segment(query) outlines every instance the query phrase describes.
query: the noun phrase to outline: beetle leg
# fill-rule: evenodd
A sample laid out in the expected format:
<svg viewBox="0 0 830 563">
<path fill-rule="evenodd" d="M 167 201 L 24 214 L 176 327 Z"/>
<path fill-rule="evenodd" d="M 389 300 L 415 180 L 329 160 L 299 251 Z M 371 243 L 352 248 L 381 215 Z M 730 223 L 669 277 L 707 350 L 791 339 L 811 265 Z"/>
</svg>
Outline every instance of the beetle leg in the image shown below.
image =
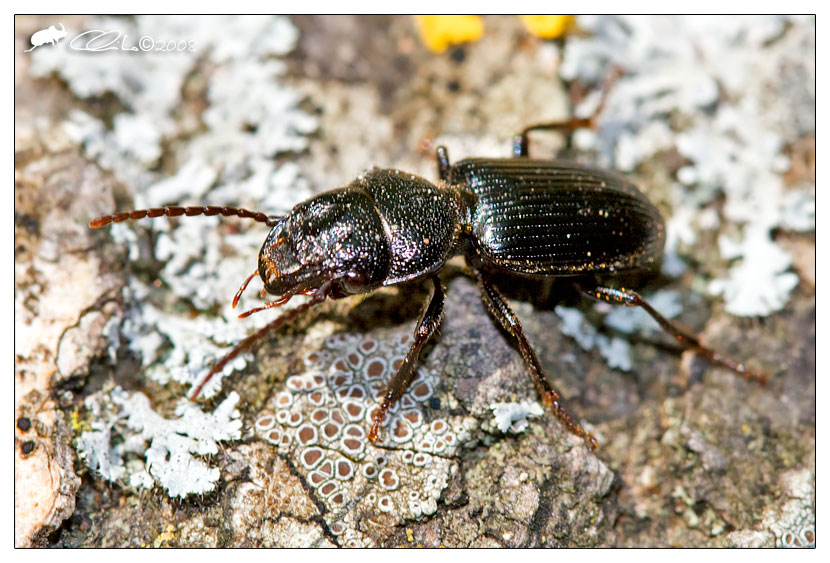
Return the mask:
<svg viewBox="0 0 830 563">
<path fill-rule="evenodd" d="M 602 87 L 600 102 L 592 115 L 586 118 L 573 118 L 566 120 L 552 122 L 533 124 L 523 129 L 521 133 L 515 135 L 513 139 L 513 157 L 527 157 L 529 154 L 529 144 L 528 133 L 532 131 L 538 131 L 542 130 L 551 131 L 557 131 L 569 136 L 577 129 L 582 128 L 594 128 L 598 117 L 604 109 L 611 87 L 622 74 L 622 70 L 618 68 L 613 70 L 606 80 Z"/>
<path fill-rule="evenodd" d="M 195 401 L 201 393 L 204 387 L 216 373 L 221 372 L 227 364 L 241 353 L 249 348 L 268 334 L 282 325 L 292 320 L 313 306 L 324 301 L 331 290 L 332 282 L 327 282 L 319 288 L 309 301 L 284 314 L 249 336 L 236 345 L 229 353 L 219 360 L 203 378 L 196 388 L 191 393 L 190 400 Z"/>
<path fill-rule="evenodd" d="M 438 278 L 434 276 L 431 277 L 433 288 L 431 297 L 427 306 L 420 318 L 414 335 L 415 339 L 398 370 L 389 383 L 380 407 L 373 414 L 373 423 L 368 435 L 369 439 L 374 442 L 378 441 L 379 429 L 385 418 L 388 410 L 403 394 L 409 386 L 414 378 L 416 373 L 414 369 L 423 347 L 438 330 L 443 317 L 444 291 Z"/>
<path fill-rule="evenodd" d="M 727 368 L 748 380 L 754 380 L 763 384 L 767 382 L 767 374 L 757 373 L 750 370 L 742 363 L 736 362 L 703 345 L 697 336 L 677 324 L 672 322 L 664 317 L 634 291 L 623 289 L 616 289 L 605 287 L 597 287 L 592 290 L 584 290 L 585 294 L 592 298 L 619 305 L 641 307 L 667 332 L 671 335 L 683 346 L 703 356 L 710 362 Z"/>
<path fill-rule="evenodd" d="M 544 404 L 552 408 L 555 415 L 566 428 L 573 434 L 584 439 L 591 449 L 597 449 L 597 442 L 592 434 L 584 430 L 580 424 L 573 419 L 560 403 L 561 397 L 550 384 L 546 378 L 536 355 L 525 336 L 520 322 L 496 287 L 477 270 L 476 275 L 484 303 L 490 313 L 517 341 L 527 369 Z"/>
<path fill-rule="evenodd" d="M 447 149 L 443 146 L 439 146 L 436 151 L 436 155 L 439 179 L 448 182 L 450 181 L 450 171 L 451 169 Z"/>
<path fill-rule="evenodd" d="M 593 128 L 595 123 L 595 115 L 588 118 L 573 118 L 566 120 L 554 122 L 534 124 L 523 129 L 521 133 L 514 135 L 513 142 L 513 158 L 529 156 L 529 142 L 528 133 L 532 131 L 546 130 L 549 131 L 557 131 L 570 136 L 576 129 L 583 128 Z"/>
</svg>

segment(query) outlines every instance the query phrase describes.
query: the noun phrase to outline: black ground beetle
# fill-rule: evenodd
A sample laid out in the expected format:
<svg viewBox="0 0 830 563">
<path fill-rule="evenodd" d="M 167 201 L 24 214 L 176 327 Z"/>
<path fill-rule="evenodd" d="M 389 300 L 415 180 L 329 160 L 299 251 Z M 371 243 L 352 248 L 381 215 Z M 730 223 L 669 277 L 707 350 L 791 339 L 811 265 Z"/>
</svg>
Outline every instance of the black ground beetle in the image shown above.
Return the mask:
<svg viewBox="0 0 830 563">
<path fill-rule="evenodd" d="M 415 330 L 415 340 L 395 376 L 390 380 L 382 405 L 374 412 L 370 438 L 375 440 L 389 408 L 401 397 L 414 377 L 416 363 L 423 347 L 436 332 L 443 317 L 444 291 L 436 273 L 455 254 L 463 254 L 479 286 L 486 308 L 516 341 L 540 397 L 569 431 L 585 440 L 592 449 L 598 443 L 562 406 L 560 397 L 547 380 L 515 314 L 490 278 L 495 271 L 521 275 L 607 279 L 620 273 L 652 269 L 661 259 L 665 237 L 664 223 L 657 209 L 632 185 L 616 173 L 564 162 L 529 159 L 528 132 L 535 130 L 571 130 L 586 124 L 584 119 L 530 126 L 514 138 L 512 159 L 469 158 L 451 165 L 445 147 L 437 148 L 439 183 L 435 184 L 417 176 L 393 169 L 371 169 L 346 186 L 320 194 L 294 207 L 287 216 L 273 216 L 232 207 L 170 207 L 131 211 L 97 218 L 89 224 L 94 229 L 113 222 L 160 216 L 233 215 L 264 223 L 272 228 L 259 253 L 258 268 L 243 284 L 232 301 L 234 306 L 252 278 L 259 274 L 265 285 L 262 291 L 278 298 L 239 317 L 284 304 L 298 293 L 312 298 L 240 342 L 230 353 L 218 361 L 190 395 L 195 400 L 209 379 L 232 359 L 274 329 L 328 298 L 336 299 L 411 280 L 430 278 L 433 292 Z M 620 305 L 642 307 L 681 344 L 749 379 L 765 382 L 766 377 L 703 346 L 697 337 L 663 317 L 634 291 L 595 285 L 579 288 L 587 296 Z"/>
</svg>

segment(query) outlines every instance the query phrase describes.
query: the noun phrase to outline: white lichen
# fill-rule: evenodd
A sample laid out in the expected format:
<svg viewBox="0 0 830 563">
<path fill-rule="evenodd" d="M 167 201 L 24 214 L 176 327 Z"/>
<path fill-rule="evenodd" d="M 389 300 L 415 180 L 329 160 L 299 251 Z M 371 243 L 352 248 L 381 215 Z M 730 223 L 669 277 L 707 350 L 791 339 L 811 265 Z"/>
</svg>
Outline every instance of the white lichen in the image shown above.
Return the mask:
<svg viewBox="0 0 830 563">
<path fill-rule="evenodd" d="M 632 366 L 630 355 L 630 344 L 625 340 L 615 336 L 610 338 L 604 334 L 599 333 L 595 327 L 586 319 L 584 314 L 578 309 L 561 306 L 556 306 L 555 311 L 562 321 L 561 329 L 562 333 L 573 338 L 581 348 L 587 351 L 597 348 L 609 367 L 620 369 L 624 371 L 630 371 Z"/>
<path fill-rule="evenodd" d="M 726 310 L 732 314 L 742 316 L 765 315 L 781 309 L 786 303 L 788 294 L 798 285 L 798 275 L 787 271 L 792 261 L 788 253 L 772 242 L 765 230 L 755 228 L 745 230 L 743 241 L 737 242 L 726 236 L 722 236 L 718 239 L 721 255 L 727 259 L 743 257 L 741 261 L 731 268 L 727 277 L 712 280 L 709 285 L 709 291 L 716 295 L 723 295 L 726 301 Z"/>
<path fill-rule="evenodd" d="M 544 412 L 542 408 L 537 402 L 523 401 L 519 402 L 503 403 L 505 402 L 493 403 L 489 406 L 493 413 L 494 422 L 497 428 L 503 433 L 509 433 L 517 434 L 523 432 L 529 425 L 528 418 L 541 416 Z"/>
<path fill-rule="evenodd" d="M 564 78 L 602 84 L 610 67 L 623 69 L 623 75 L 613 86 L 600 123 L 600 133 L 594 137 L 605 164 L 630 171 L 661 151 L 675 149 L 691 163 L 681 168 L 668 193 L 674 214 L 667 219 L 667 242 L 663 273 L 679 276 L 686 266 L 679 254 L 693 251 L 697 231 L 723 228 L 713 206 L 719 196 L 725 196 L 722 217 L 742 232 L 742 243 L 731 244 L 732 253 L 722 257 L 733 261 L 729 273 L 710 284 L 710 291 L 724 297 L 727 311 L 739 316 L 767 315 L 784 307 L 798 277 L 787 270 L 791 264 L 785 251 L 771 237 L 778 227 L 806 232 L 815 228 L 814 185 L 785 186 L 782 175 L 790 166 L 784 148 L 815 132 L 814 58 L 792 56 L 815 47 L 815 25 L 811 18 L 761 17 L 588 17 L 580 18 L 580 27 L 592 33 L 586 37 L 569 37 L 560 71 Z M 673 130 L 665 117 L 670 114 L 684 115 L 682 130 Z M 798 78 L 782 82 L 782 75 Z"/>
<path fill-rule="evenodd" d="M 815 547 L 816 541 L 815 478 L 815 473 L 807 468 L 790 470 L 783 473 L 779 479 L 778 484 L 781 493 L 779 498 L 764 510 L 763 514 L 758 517 L 760 521 L 750 529 L 736 530 L 726 536 L 726 545 L 738 547 L 792 547 L 804 548 Z"/>
<path fill-rule="evenodd" d="M 91 423 L 93 430 L 85 432 L 78 438 L 77 447 L 85 463 L 109 481 L 116 482 L 126 477 L 131 486 L 148 488 L 157 483 L 167 490 L 170 497 L 184 497 L 190 494 L 200 494 L 212 490 L 219 477 L 219 470 L 205 462 L 202 457 L 218 454 L 218 442 L 240 439 L 242 423 L 236 405 L 240 397 L 233 392 L 211 413 L 204 413 L 196 404 L 182 399 L 175 408 L 175 418 L 166 419 L 152 410 L 149 399 L 141 392 L 130 393 L 117 388 L 110 393 L 113 407 L 118 407 L 117 412 L 103 416 L 98 400 L 86 401 L 99 416 Z M 129 455 L 143 456 L 144 462 L 141 469 L 127 476 L 127 465 L 124 458 Z M 115 432 L 124 439 L 119 444 L 111 446 Z"/>
<path fill-rule="evenodd" d="M 76 447 L 81 457 L 90 469 L 96 471 L 106 480 L 114 482 L 122 478 L 126 472 L 124 461 L 118 447 L 112 447 L 112 428 L 115 421 L 103 422 L 99 420 L 93 420 L 90 424 L 93 430 L 85 432 L 77 439 Z"/>
<path fill-rule="evenodd" d="M 632 334 L 639 331 L 645 332 L 662 330 L 658 323 L 643 309 L 639 307 L 630 307 L 619 306 L 610 308 L 610 312 L 603 318 L 603 324 L 617 331 L 627 334 Z M 641 296 L 663 316 L 669 319 L 674 318 L 682 312 L 681 296 L 680 292 L 673 290 L 659 290 L 652 293 L 645 293 Z M 605 306 L 605 303 L 599 303 L 596 307 Z"/>
<path fill-rule="evenodd" d="M 251 16 L 202 17 L 143 16 L 131 18 L 88 18 L 81 29 L 67 28 L 68 40 L 33 53 L 30 73 L 41 78 L 55 72 L 79 98 L 114 95 L 127 110 L 114 114 L 111 130 L 103 120 L 78 110 L 71 111 L 62 128 L 69 139 L 82 146 L 87 157 L 109 170 L 134 190 L 134 206 L 138 208 L 172 205 L 222 204 L 246 207 L 274 214 L 283 213 L 312 194 L 296 163 L 280 164 L 275 156 L 306 149 L 306 136 L 318 126 L 316 120 L 298 107 L 304 95 L 284 84 L 285 64 L 279 59 L 295 47 L 299 33 L 287 18 Z M 156 283 L 199 311 L 219 312 L 217 316 L 195 318 L 160 308 L 147 300 L 152 292 L 132 277 L 123 295 L 128 308 L 118 337 L 111 335 L 111 356 L 125 343 L 154 379 L 163 382 L 173 379 L 193 386 L 233 345 L 274 318 L 266 313 L 241 321 L 230 304 L 233 293 L 255 268 L 264 233 L 261 225 L 235 219 L 242 231 L 229 234 L 218 217 L 200 217 L 172 223 L 163 219 L 109 226 L 115 241 L 129 248 L 129 263 L 154 258 L 163 265 Z M 129 48 L 140 37 L 188 42 L 187 48 L 173 53 L 110 50 L 88 54 L 71 48 L 71 40 L 82 31 L 96 29 L 120 33 Z M 198 114 L 181 106 L 187 81 L 195 76 L 209 104 Z M 161 179 L 155 170 L 166 142 L 169 156 L 180 163 L 177 173 Z M 247 364 L 244 354 L 213 379 L 203 396 L 210 396 L 220 389 L 222 376 Z M 256 280 L 239 304 L 242 311 L 258 305 Z M 147 228 L 158 232 L 150 257 L 139 233 Z"/>
</svg>

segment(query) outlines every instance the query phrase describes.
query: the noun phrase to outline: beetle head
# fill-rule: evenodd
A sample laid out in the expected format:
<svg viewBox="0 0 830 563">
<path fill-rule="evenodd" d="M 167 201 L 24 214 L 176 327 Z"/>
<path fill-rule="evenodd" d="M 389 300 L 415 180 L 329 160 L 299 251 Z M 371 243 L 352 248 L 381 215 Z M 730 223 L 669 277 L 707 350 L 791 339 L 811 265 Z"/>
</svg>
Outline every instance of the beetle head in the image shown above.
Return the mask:
<svg viewBox="0 0 830 563">
<path fill-rule="evenodd" d="M 389 252 L 382 223 L 368 195 L 363 191 L 345 188 L 321 194 L 296 206 L 289 215 L 274 226 L 265 241 L 259 255 L 259 273 L 269 294 L 283 296 L 312 291 L 329 281 L 335 282 L 335 294 L 343 295 L 366 292 L 379 286 L 386 277 L 389 265 Z"/>
</svg>

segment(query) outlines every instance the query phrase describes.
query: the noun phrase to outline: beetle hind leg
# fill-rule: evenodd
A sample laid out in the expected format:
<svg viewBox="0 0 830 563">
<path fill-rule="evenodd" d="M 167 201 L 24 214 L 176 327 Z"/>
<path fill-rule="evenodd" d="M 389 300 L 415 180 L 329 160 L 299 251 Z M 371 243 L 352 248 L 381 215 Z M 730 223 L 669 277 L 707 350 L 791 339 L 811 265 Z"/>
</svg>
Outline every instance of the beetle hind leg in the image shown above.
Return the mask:
<svg viewBox="0 0 830 563">
<path fill-rule="evenodd" d="M 538 123 L 526 127 L 513 137 L 513 157 L 529 157 L 529 142 L 528 133 L 535 131 L 552 131 L 559 132 L 567 136 L 572 135 L 576 129 L 585 128 L 594 129 L 597 119 L 603 110 L 613 83 L 622 75 L 621 69 L 615 69 L 607 78 L 602 87 L 600 102 L 590 117 L 582 118 L 573 118 L 559 121 Z"/>
<path fill-rule="evenodd" d="M 373 423 L 368 435 L 369 439 L 374 442 L 379 441 L 379 428 L 385 419 L 389 408 L 397 402 L 409 386 L 414 378 L 416 373 L 414 369 L 423 347 L 438 330 L 443 318 L 444 292 L 439 279 L 433 275 L 431 279 L 433 283 L 433 289 L 431 297 L 427 306 L 420 318 L 415 333 L 415 341 L 408 351 L 400 367 L 389 383 L 380 406 L 372 415 Z"/>
<path fill-rule="evenodd" d="M 484 303 L 490 313 L 517 341 L 527 369 L 536 388 L 544 404 L 552 409 L 555 415 L 568 431 L 584 440 L 593 451 L 597 448 L 597 442 L 594 436 L 588 432 L 575 420 L 571 416 L 562 405 L 560 395 L 550 384 L 544 374 L 538 359 L 523 332 L 520 322 L 496 287 L 479 272 L 475 272 Z"/>
<path fill-rule="evenodd" d="M 642 307 L 661 327 L 665 331 L 675 338 L 682 346 L 693 351 L 707 359 L 710 363 L 722 366 L 749 380 L 764 384 L 767 380 L 767 374 L 757 373 L 748 369 L 745 364 L 732 360 L 703 345 L 697 336 L 675 323 L 664 317 L 634 291 L 624 289 L 616 289 L 598 286 L 591 290 L 582 290 L 586 295 L 597 300 L 601 300 L 618 305 Z"/>
</svg>

